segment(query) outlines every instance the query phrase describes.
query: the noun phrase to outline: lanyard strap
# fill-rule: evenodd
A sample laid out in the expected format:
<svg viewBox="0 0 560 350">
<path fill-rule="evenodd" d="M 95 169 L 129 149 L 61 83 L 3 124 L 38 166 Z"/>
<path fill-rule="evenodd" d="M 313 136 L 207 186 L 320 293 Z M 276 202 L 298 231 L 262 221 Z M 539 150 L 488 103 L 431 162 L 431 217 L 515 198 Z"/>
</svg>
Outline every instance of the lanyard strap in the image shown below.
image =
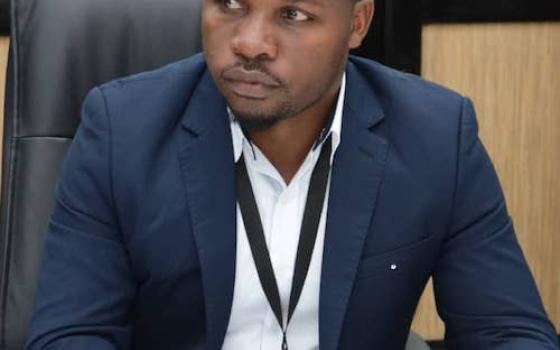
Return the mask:
<svg viewBox="0 0 560 350">
<path fill-rule="evenodd" d="M 287 322 L 284 324 L 278 287 L 264 235 L 260 216 L 243 157 L 236 163 L 237 191 L 237 196 L 247 236 L 262 288 L 282 330 L 283 334 L 282 350 L 288 350 L 286 334 L 287 328 L 300 297 L 308 271 L 317 235 L 318 227 L 325 197 L 330 167 L 331 141 L 330 136 L 324 143 L 318 160 L 313 170 L 311 177 L 301 228 L 290 296 Z"/>
</svg>

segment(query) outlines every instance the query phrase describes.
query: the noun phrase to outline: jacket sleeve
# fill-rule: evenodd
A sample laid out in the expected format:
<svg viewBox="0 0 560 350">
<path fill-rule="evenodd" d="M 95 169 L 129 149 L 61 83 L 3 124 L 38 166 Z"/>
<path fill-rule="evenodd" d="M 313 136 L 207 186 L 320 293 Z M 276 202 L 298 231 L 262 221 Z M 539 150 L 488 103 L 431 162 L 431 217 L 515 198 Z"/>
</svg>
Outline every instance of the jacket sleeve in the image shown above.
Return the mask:
<svg viewBox="0 0 560 350">
<path fill-rule="evenodd" d="M 557 335 L 543 308 L 535 283 L 516 238 L 511 218 L 508 214 L 503 194 L 495 170 L 478 136 L 478 129 L 474 109 L 470 100 L 463 99 L 457 162 L 457 173 L 453 212 L 449 226 L 449 230 L 441 249 L 441 254 L 434 273 L 434 289 L 438 311 L 446 326 L 446 343 L 451 350 L 462 349 L 498 349 L 517 350 L 558 349 Z"/>
<path fill-rule="evenodd" d="M 82 113 L 82 120 L 65 160 L 61 177 L 57 186 L 55 207 L 50 219 L 39 277 L 34 309 L 26 349 L 125 349 L 129 347 L 131 329 L 127 315 L 135 292 L 135 285 L 114 210 L 111 186 L 111 137 L 110 122 L 103 93 L 100 89 L 93 89 L 85 100 Z"/>
</svg>

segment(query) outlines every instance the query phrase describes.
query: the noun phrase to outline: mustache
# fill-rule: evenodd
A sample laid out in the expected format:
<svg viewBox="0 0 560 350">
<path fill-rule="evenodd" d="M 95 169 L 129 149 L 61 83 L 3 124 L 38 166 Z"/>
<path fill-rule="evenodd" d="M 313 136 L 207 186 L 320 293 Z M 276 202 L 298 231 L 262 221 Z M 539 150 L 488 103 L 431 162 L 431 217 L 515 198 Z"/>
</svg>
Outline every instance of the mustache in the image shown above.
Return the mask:
<svg viewBox="0 0 560 350">
<path fill-rule="evenodd" d="M 256 73 L 261 76 L 267 83 L 269 85 L 281 86 L 284 85 L 283 81 L 274 74 L 261 63 L 257 61 L 249 61 L 245 62 L 239 62 L 225 68 L 221 73 L 221 77 L 227 79 L 238 76 L 239 73 L 243 71 L 249 73 Z"/>
</svg>

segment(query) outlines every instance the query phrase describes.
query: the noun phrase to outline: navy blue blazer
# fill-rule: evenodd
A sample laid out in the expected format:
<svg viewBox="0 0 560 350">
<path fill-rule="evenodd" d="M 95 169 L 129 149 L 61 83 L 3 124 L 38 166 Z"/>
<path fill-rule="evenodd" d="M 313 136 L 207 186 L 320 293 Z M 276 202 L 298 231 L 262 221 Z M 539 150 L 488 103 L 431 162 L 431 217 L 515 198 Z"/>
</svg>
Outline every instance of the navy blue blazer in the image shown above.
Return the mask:
<svg viewBox="0 0 560 350">
<path fill-rule="evenodd" d="M 82 121 L 66 159 L 57 190 L 56 205 L 51 216 L 27 349 L 220 349 L 228 325 L 235 277 L 236 203 L 233 150 L 226 104 L 209 74 L 201 54 L 161 69 L 114 81 L 94 89 L 84 103 Z M 320 350 L 403 349 L 419 298 L 429 277 L 433 275 L 438 311 L 446 326 L 446 338 L 450 349 L 556 349 L 557 341 L 554 328 L 548 320 L 534 282 L 518 244 L 495 171 L 477 135 L 477 125 L 471 101 L 455 93 L 411 75 L 400 73 L 368 60 L 351 57 L 347 66 L 347 93 L 344 108 L 341 142 L 333 163 L 320 291 L 319 332 Z"/>
</svg>

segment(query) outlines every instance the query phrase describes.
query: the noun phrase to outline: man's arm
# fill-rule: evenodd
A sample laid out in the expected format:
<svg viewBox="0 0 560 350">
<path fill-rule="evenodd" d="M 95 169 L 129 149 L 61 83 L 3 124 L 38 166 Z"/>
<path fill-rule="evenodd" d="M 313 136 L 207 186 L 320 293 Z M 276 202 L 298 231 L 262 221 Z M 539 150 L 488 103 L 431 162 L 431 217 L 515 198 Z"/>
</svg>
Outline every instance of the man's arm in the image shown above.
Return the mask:
<svg viewBox="0 0 560 350">
<path fill-rule="evenodd" d="M 516 238 L 511 220 L 507 211 L 503 194 L 493 166 L 479 138 L 475 113 L 471 102 L 465 98 L 462 108 L 456 186 L 453 212 L 447 237 L 442 247 L 440 259 L 434 273 L 434 288 L 439 313 L 446 325 L 446 342 L 450 349 L 505 349 L 509 350 L 558 349 L 557 335 L 544 310 L 534 281 Z"/>
<path fill-rule="evenodd" d="M 26 349 L 125 349 L 129 347 L 130 329 L 128 317 L 129 307 L 135 292 L 135 285 L 114 211 L 111 174 L 111 130 L 103 93 L 96 88 L 88 96 L 84 104 L 81 124 L 67 155 L 57 189 L 55 209 L 50 219 L 35 303 L 35 308 Z"/>
</svg>

